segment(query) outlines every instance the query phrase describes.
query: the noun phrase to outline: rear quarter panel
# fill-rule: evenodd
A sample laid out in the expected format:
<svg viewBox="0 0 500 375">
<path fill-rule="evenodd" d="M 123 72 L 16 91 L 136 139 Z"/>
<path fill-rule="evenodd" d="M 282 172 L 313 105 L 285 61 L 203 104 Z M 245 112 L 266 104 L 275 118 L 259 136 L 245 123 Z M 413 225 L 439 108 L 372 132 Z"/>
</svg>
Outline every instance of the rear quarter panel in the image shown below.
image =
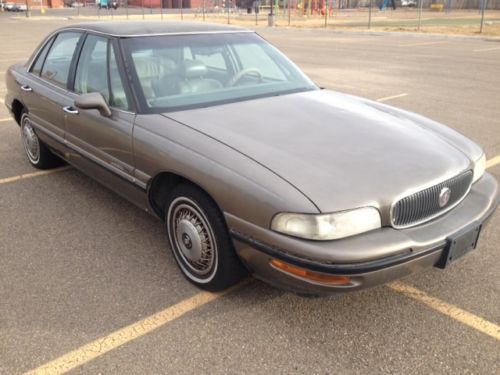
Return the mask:
<svg viewBox="0 0 500 375">
<path fill-rule="evenodd" d="M 5 97 L 5 104 L 10 111 L 14 100 L 18 100 L 22 103 L 22 96 L 20 88 L 21 84 L 27 80 L 27 78 L 24 72 L 26 71 L 25 67 L 21 64 L 16 64 L 9 67 L 5 74 L 5 82 L 7 91 Z"/>
</svg>

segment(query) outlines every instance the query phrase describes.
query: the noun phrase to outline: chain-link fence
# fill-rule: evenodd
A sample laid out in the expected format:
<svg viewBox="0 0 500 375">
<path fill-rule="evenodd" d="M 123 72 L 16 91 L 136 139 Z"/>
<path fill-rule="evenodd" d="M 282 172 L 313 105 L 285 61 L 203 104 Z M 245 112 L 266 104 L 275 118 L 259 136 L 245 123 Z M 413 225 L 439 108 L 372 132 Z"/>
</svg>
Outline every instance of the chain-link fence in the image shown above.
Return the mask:
<svg viewBox="0 0 500 375">
<path fill-rule="evenodd" d="M 26 4 L 31 15 L 62 16 L 85 18 L 112 19 L 174 19 L 235 24 L 246 26 L 262 26 L 318 28 L 388 30 L 438 32 L 465 34 L 483 33 L 491 35 L 500 35 L 500 0 L 236 0 L 56 0 L 27 0 Z"/>
</svg>

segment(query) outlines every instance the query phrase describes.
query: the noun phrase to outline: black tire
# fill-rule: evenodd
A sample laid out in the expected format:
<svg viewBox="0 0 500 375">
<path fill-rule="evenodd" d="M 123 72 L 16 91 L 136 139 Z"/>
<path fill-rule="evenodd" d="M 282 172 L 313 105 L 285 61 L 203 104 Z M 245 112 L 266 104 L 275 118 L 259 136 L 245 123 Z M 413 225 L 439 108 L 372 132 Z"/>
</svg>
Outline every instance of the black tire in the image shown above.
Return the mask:
<svg viewBox="0 0 500 375">
<path fill-rule="evenodd" d="M 42 141 L 38 137 L 32 125 L 29 117 L 29 113 L 24 109 L 21 114 L 21 136 L 24 149 L 29 162 L 34 167 L 38 169 L 50 169 L 58 166 L 62 164 L 61 159 L 54 155 Z"/>
<path fill-rule="evenodd" d="M 245 276 L 247 272 L 237 256 L 226 226 L 224 218 L 217 205 L 205 192 L 190 184 L 183 183 L 175 187 L 168 195 L 165 208 L 165 225 L 170 246 L 179 267 L 186 278 L 193 284 L 202 289 L 214 292 L 224 290 L 235 284 Z"/>
</svg>

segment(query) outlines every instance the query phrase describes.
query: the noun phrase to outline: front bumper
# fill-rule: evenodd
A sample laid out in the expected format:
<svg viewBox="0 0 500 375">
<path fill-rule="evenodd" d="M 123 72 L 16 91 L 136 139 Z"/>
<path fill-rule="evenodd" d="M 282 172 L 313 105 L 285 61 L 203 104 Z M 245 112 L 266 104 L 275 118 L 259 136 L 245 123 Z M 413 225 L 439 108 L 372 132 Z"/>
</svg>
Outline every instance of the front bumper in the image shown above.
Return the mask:
<svg viewBox="0 0 500 375">
<path fill-rule="evenodd" d="M 325 295 L 357 290 L 386 283 L 437 264 L 440 260 L 447 245 L 447 238 L 475 223 L 484 225 L 493 213 L 500 202 L 497 181 L 487 172 L 473 187 L 465 199 L 454 209 L 442 216 L 427 223 L 411 228 L 399 230 L 388 227 L 344 239 L 332 241 L 309 241 L 280 234 L 245 221 L 230 214 L 224 214 L 239 256 L 254 276 L 280 288 L 303 294 Z M 327 275 L 349 276 L 350 282 L 344 285 L 335 285 L 309 280 L 283 271 L 270 264 L 275 259 L 300 268 Z"/>
</svg>

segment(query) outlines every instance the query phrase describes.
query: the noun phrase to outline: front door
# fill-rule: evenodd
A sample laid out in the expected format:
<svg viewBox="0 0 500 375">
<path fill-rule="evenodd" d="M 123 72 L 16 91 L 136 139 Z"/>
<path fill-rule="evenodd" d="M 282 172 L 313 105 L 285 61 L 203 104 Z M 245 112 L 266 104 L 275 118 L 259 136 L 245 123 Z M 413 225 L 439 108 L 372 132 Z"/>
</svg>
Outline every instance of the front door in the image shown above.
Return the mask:
<svg viewBox="0 0 500 375">
<path fill-rule="evenodd" d="M 65 114 L 66 129 L 65 136 L 67 145 L 75 151 L 70 154 L 70 162 L 77 164 L 85 163 L 88 159 L 111 172 L 131 181 L 134 168 L 132 148 L 132 133 L 135 114 L 130 111 L 129 104 L 117 63 L 114 45 L 107 38 L 90 34 L 85 40 L 76 69 L 74 84 L 74 89 L 68 94 L 74 101 L 80 94 L 95 93 L 100 93 L 109 105 L 112 113 L 110 117 L 105 116 L 95 109 L 79 109 L 73 106 L 70 112 Z"/>
<path fill-rule="evenodd" d="M 103 96 L 111 111 L 111 116 L 102 115 L 97 109 L 80 109 L 73 105 L 65 115 L 66 130 L 65 139 L 67 147 L 72 150 L 68 160 L 73 164 L 140 206 L 144 208 L 144 199 L 145 185 L 134 178 L 134 161 L 132 139 L 133 128 L 135 116 L 120 72 L 115 42 L 105 37 L 89 34 L 86 38 L 75 71 L 74 86 L 69 94 L 73 101 L 81 95 L 92 93 L 98 93 Z"/>
</svg>

